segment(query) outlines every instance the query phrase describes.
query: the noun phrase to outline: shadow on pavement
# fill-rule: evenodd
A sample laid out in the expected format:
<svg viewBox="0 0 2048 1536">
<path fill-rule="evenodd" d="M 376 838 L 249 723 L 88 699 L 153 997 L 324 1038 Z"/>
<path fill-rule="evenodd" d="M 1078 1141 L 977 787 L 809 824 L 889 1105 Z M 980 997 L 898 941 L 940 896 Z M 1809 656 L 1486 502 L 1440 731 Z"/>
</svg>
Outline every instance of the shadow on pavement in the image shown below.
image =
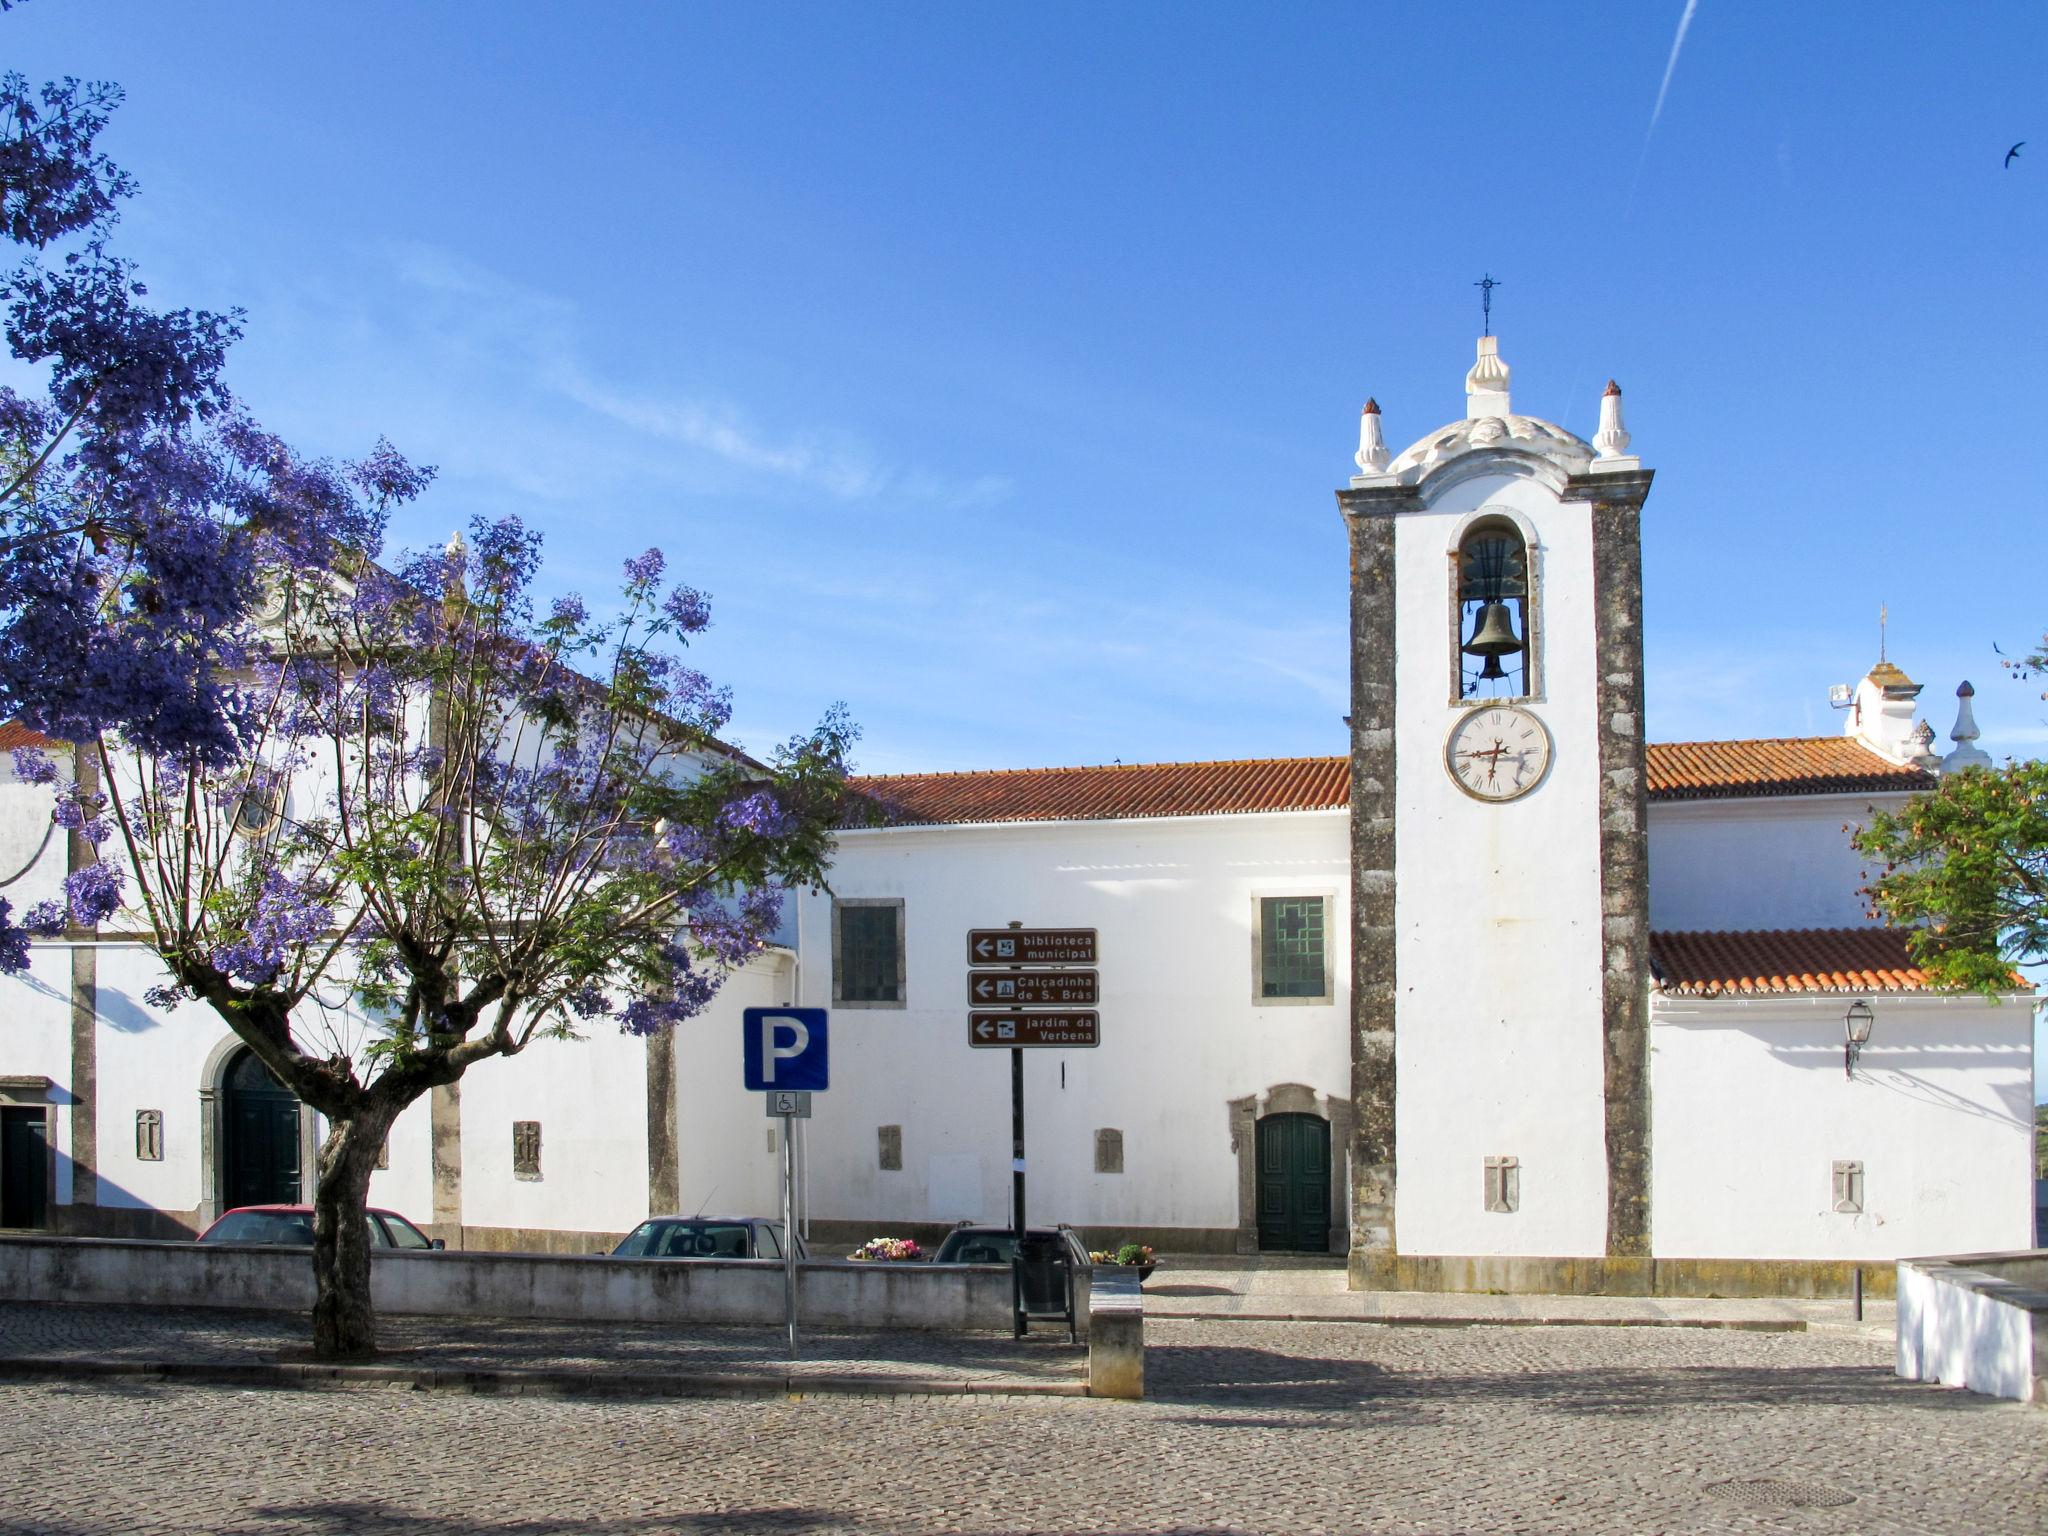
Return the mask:
<svg viewBox="0 0 2048 1536">
<path fill-rule="evenodd" d="M 1881 1366 L 1791 1367 L 1678 1366 L 1571 1370 L 1524 1368 L 1498 1372 L 1403 1372 L 1361 1360 L 1322 1358 L 1235 1347 L 1154 1344 L 1147 1349 L 1147 1395 L 1158 1403 L 1272 1409 L 1373 1409 L 1490 1400 L 1528 1404 L 1567 1414 L 1640 1416 L 1715 1407 L 1806 1405 L 1912 1407 L 1931 1412 L 1965 1413 L 2003 1410 L 2000 1401 L 1901 1381 Z"/>
</svg>

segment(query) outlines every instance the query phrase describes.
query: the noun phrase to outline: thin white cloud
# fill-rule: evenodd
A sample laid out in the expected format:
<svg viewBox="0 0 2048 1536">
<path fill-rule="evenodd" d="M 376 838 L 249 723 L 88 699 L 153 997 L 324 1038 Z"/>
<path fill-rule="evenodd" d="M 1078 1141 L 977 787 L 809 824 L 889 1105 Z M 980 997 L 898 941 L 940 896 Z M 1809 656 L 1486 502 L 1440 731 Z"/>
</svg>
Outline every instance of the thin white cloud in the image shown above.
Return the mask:
<svg viewBox="0 0 2048 1536">
<path fill-rule="evenodd" d="M 555 295 L 525 287 L 453 252 L 408 244 L 393 249 L 394 274 L 409 288 L 458 300 L 458 314 L 435 316 L 437 328 L 459 330 L 458 347 L 480 355 L 507 353 L 530 382 L 640 436 L 692 449 L 733 468 L 806 486 L 843 501 L 870 501 L 887 498 L 954 509 L 992 505 L 1008 498 L 1013 484 L 1003 476 L 950 477 L 915 465 L 896 467 L 854 433 L 824 426 L 787 434 L 760 427 L 737 402 L 633 387 L 596 375 L 582 359 L 575 306 Z"/>
</svg>

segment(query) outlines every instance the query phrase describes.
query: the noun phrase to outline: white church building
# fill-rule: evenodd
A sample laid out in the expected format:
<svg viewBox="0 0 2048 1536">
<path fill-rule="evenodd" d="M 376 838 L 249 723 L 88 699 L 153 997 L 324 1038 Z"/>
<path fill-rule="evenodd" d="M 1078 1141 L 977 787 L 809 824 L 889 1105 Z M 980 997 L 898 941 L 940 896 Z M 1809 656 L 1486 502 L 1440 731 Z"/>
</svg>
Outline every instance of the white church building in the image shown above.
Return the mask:
<svg viewBox="0 0 2048 1536">
<path fill-rule="evenodd" d="M 888 776 L 857 781 L 865 813 L 841 835 L 830 888 L 793 898 L 784 938 L 673 1039 L 602 1036 L 488 1063 L 401 1117 L 371 1194 L 461 1247 L 594 1248 L 653 1212 L 774 1210 L 781 1162 L 776 1125 L 740 1086 L 740 1008 L 785 1002 L 830 1009 L 832 1076 L 798 1142 L 813 1245 L 1008 1218 L 1012 1175 L 1010 1054 L 969 1045 L 969 929 L 1095 929 L 1100 1046 L 1024 1051 L 1029 1217 L 1172 1251 L 1345 1255 L 1354 1287 L 1741 1294 L 1840 1292 L 1853 1269 L 1909 1256 L 2032 1246 L 2032 995 L 1992 999 L 1931 989 L 1898 933 L 1870 922 L 1845 827 L 1980 762 L 1966 686 L 1946 757 L 1916 713 L 1920 687 L 1884 659 L 1855 687 L 1839 737 L 1645 745 L 1639 525 L 1651 487 L 1610 385 L 1594 442 L 1511 410 L 1508 368 L 1488 336 L 1466 381 L 1466 416 L 1391 455 L 1368 403 L 1353 477 L 1336 493 L 1352 567 L 1350 752 L 1337 757 Z M 93 936 L 37 946 L 30 976 L 0 980 L 0 1224 L 131 1235 L 193 1229 L 255 1188 L 290 1194 L 318 1131 L 201 1007 L 159 1013 L 142 1001 L 155 961 L 132 939 Z M 0 880 L 20 908 L 54 891 L 67 861 L 42 793 L 0 770 Z"/>
</svg>

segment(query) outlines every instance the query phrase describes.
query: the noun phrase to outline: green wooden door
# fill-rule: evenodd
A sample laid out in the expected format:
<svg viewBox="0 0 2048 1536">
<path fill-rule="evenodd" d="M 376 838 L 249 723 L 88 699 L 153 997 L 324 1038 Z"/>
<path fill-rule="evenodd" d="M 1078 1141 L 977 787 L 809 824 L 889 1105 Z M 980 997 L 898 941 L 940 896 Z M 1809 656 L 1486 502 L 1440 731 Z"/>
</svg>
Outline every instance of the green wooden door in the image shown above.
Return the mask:
<svg viewBox="0 0 2048 1536">
<path fill-rule="evenodd" d="M 1329 1243 L 1330 1147 L 1328 1122 L 1308 1114 L 1277 1114 L 1258 1120 L 1256 1135 L 1259 1247 L 1263 1251 L 1327 1252 Z"/>
<path fill-rule="evenodd" d="M 226 1142 L 222 1185 L 224 1209 L 248 1205 L 301 1203 L 299 1104 L 252 1053 L 244 1051 L 231 1066 L 225 1081 L 224 1129 Z"/>
</svg>

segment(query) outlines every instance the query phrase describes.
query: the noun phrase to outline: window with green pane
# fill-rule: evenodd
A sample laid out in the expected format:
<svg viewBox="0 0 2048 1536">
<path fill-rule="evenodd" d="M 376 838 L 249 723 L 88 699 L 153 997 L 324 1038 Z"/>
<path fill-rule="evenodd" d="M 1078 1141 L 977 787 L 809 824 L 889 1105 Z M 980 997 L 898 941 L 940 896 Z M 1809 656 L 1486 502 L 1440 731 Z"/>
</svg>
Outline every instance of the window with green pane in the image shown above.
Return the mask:
<svg viewBox="0 0 2048 1536">
<path fill-rule="evenodd" d="M 1320 998 L 1327 994 L 1324 899 L 1319 896 L 1301 897 L 1269 897 L 1261 899 L 1261 959 L 1260 996 L 1273 999 Z"/>
<path fill-rule="evenodd" d="M 834 907 L 838 931 L 836 979 L 838 1001 L 848 1003 L 896 1003 L 902 1000 L 900 926 L 901 906 L 898 902 L 844 903 Z"/>
</svg>

